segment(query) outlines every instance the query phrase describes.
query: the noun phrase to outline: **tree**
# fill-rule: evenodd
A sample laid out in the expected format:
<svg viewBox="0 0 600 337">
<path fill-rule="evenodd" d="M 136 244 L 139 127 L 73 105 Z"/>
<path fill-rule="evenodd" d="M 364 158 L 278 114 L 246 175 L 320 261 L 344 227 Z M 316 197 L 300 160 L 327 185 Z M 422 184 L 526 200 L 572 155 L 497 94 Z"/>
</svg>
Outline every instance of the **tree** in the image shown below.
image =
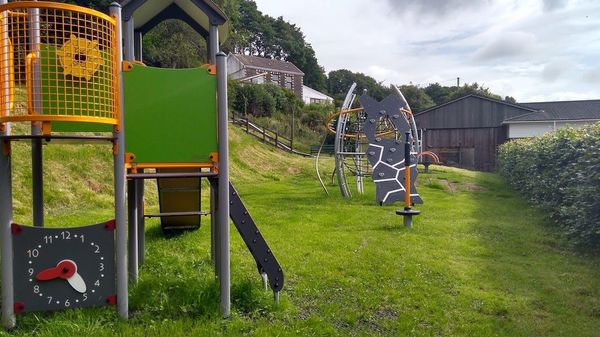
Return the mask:
<svg viewBox="0 0 600 337">
<path fill-rule="evenodd" d="M 331 71 L 329 74 L 329 93 L 338 101 L 343 100 L 345 95 L 353 83 L 357 83 L 356 92 L 360 94 L 365 90 L 372 97 L 378 100 L 381 100 L 393 92 L 388 87 L 384 87 L 373 78 L 362 73 L 355 73 L 346 69 L 341 69 L 339 70 Z"/>
<path fill-rule="evenodd" d="M 426 93 L 424 89 L 412 84 L 400 86 L 400 89 L 410 106 L 410 107 L 413 112 L 418 112 L 426 109 L 436 105 L 429 95 Z"/>
<path fill-rule="evenodd" d="M 276 19 L 264 14 L 258 10 L 255 2 L 250 0 L 239 0 L 239 19 L 234 20 L 230 23 L 231 31 L 231 47 L 233 52 L 283 60 L 293 63 L 304 72 L 304 80 L 305 84 L 318 90 L 323 91 L 327 90 L 327 79 L 323 68 L 319 65 L 314 51 L 311 45 L 305 41 L 305 37 L 299 27 L 286 21 L 281 17 Z"/>
<path fill-rule="evenodd" d="M 183 21 L 177 20 L 167 20 L 162 22 L 145 34 L 143 39 L 144 55 L 144 62 L 152 66 L 167 68 L 184 68 L 197 67 L 207 62 L 207 48 L 206 43 L 202 37 L 196 31 Z"/>
</svg>

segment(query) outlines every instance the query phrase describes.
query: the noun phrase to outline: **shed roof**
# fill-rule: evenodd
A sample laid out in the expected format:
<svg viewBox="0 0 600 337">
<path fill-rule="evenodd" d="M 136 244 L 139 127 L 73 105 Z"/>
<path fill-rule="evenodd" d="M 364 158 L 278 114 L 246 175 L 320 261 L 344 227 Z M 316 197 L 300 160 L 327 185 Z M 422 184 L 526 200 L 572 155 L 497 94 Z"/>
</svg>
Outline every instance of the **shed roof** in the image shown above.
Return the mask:
<svg viewBox="0 0 600 337">
<path fill-rule="evenodd" d="M 468 98 L 473 97 L 486 100 L 500 104 L 502 104 L 533 112 L 537 111 L 537 109 L 530 107 L 525 106 L 521 104 L 515 104 L 500 100 L 488 97 L 475 94 L 469 94 L 464 96 L 463 96 L 453 100 L 427 109 L 414 114 L 416 116 L 420 115 L 439 108 Z"/>
<path fill-rule="evenodd" d="M 532 121 L 544 121 L 567 120 L 571 121 L 576 120 L 600 120 L 600 100 L 579 100 L 577 101 L 564 101 L 540 102 L 520 103 L 520 105 L 537 110 L 537 111 L 523 115 L 507 119 L 505 123 Z"/>
<path fill-rule="evenodd" d="M 219 40 L 221 44 L 228 38 L 229 30 L 227 23 L 227 18 L 223 11 L 211 0 L 121 0 L 123 20 L 127 20 L 132 17 L 134 18 L 134 29 L 145 33 L 161 22 L 167 19 L 179 19 L 187 23 L 205 38 L 208 36 L 210 25 L 219 25 Z"/>
<path fill-rule="evenodd" d="M 299 75 L 304 75 L 304 73 L 292 63 L 287 61 L 266 58 L 257 56 L 238 54 L 230 54 L 241 62 L 245 67 L 265 70 L 272 71 L 282 72 Z"/>
</svg>

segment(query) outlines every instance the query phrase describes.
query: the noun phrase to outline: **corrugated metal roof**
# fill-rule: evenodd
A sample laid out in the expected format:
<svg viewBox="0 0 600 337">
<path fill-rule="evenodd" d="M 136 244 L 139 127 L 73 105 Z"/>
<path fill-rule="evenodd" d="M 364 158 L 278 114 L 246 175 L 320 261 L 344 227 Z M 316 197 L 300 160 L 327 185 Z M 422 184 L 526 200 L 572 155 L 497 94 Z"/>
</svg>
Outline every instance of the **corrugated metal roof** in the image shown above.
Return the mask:
<svg viewBox="0 0 600 337">
<path fill-rule="evenodd" d="M 265 70 L 281 72 L 289 73 L 293 74 L 304 75 L 304 73 L 292 63 L 286 61 L 255 56 L 239 54 L 233 54 L 233 56 L 239 60 L 243 65 L 249 68 L 265 69 Z"/>
<path fill-rule="evenodd" d="M 543 102 L 538 102 L 520 103 L 519 105 L 538 110 L 538 111 L 523 115 L 507 119 L 506 123 L 522 121 L 543 121 L 566 120 L 596 120 L 600 119 L 600 100 L 580 100 L 578 101 L 565 101 Z"/>
</svg>

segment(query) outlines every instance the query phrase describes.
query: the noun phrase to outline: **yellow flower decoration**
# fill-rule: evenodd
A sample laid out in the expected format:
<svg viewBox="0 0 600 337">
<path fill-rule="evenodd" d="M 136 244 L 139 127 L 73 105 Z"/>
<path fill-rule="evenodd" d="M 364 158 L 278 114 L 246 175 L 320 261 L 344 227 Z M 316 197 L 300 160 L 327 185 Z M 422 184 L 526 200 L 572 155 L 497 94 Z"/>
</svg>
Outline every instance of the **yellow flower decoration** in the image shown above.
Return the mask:
<svg viewBox="0 0 600 337">
<path fill-rule="evenodd" d="M 69 40 L 57 51 L 57 55 L 62 66 L 65 75 L 71 75 L 75 77 L 84 78 L 89 81 L 95 73 L 99 70 L 100 66 L 104 64 L 104 60 L 102 58 L 98 47 L 98 43 L 84 38 L 79 38 L 73 35 L 71 35 Z"/>
</svg>

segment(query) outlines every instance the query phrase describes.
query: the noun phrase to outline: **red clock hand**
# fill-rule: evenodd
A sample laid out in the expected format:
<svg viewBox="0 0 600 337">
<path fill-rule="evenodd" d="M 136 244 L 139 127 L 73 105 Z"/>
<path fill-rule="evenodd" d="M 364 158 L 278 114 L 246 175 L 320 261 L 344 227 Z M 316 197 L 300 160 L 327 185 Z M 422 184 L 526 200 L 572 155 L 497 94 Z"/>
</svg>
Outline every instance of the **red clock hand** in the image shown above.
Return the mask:
<svg viewBox="0 0 600 337">
<path fill-rule="evenodd" d="M 39 281 L 45 281 L 55 279 L 60 277 L 60 270 L 57 265 L 57 267 L 52 267 L 41 271 L 36 275 L 36 279 Z"/>
<path fill-rule="evenodd" d="M 41 271 L 36 275 L 36 279 L 40 281 L 45 281 L 54 279 L 58 278 L 67 279 L 74 275 L 76 273 L 77 269 L 76 265 L 70 260 L 62 260 L 54 267 L 49 268 Z"/>
</svg>

